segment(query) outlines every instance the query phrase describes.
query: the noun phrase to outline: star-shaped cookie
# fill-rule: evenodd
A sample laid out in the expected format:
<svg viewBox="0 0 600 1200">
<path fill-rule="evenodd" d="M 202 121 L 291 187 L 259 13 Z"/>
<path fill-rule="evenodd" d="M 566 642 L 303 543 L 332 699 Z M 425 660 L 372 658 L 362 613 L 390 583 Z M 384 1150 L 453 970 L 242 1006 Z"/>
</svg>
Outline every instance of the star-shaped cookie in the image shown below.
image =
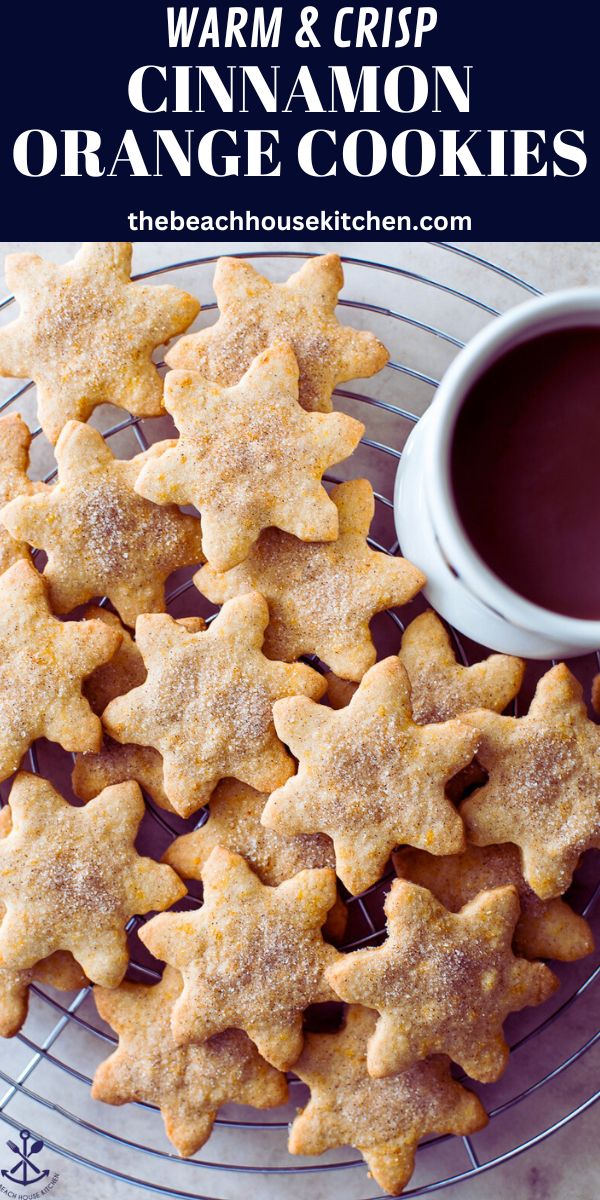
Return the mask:
<svg viewBox="0 0 600 1200">
<path fill-rule="evenodd" d="M 141 654 L 130 632 L 122 624 L 117 615 L 105 607 L 97 606 L 89 606 L 85 611 L 84 616 L 86 620 L 99 620 L 109 628 L 118 631 L 121 637 L 120 645 L 110 661 L 96 668 L 86 680 L 83 686 L 83 691 L 94 713 L 100 716 L 111 700 L 142 684 L 146 677 L 146 671 Z M 199 618 L 199 628 L 205 628 L 204 622 Z"/>
<path fill-rule="evenodd" d="M 263 531 L 244 562 L 222 575 L 206 564 L 195 576 L 196 587 L 213 602 L 219 603 L 249 590 L 258 590 L 269 603 L 270 621 L 265 637 L 265 651 L 269 657 L 291 662 L 304 654 L 315 654 L 342 677 L 358 681 L 377 658 L 368 623 L 376 613 L 410 601 L 425 583 L 424 575 L 407 560 L 371 550 L 366 541 L 374 512 L 374 493 L 368 480 L 355 480 L 336 486 L 330 495 L 339 513 L 339 538 L 334 542 L 309 543 L 273 528 Z"/>
<path fill-rule="evenodd" d="M 482 891 L 510 884 L 514 885 L 518 891 L 521 910 L 513 936 L 513 945 L 517 954 L 530 959 L 549 958 L 561 961 L 574 961 L 592 952 L 594 941 L 588 922 L 561 899 L 540 900 L 523 878 L 517 846 L 506 843 L 484 847 L 469 846 L 462 854 L 436 858 L 421 850 L 405 849 L 393 852 L 393 860 L 397 875 L 430 890 L 447 909 L 455 913 Z"/>
<path fill-rule="evenodd" d="M 241 1031 L 228 1029 L 201 1045 L 176 1046 L 170 1028 L 171 1011 L 183 988 L 179 972 L 167 967 L 161 981 L 152 987 L 123 984 L 113 991 L 95 987 L 94 996 L 99 1014 L 119 1035 L 118 1049 L 97 1068 L 92 1087 L 92 1098 L 116 1105 L 137 1101 L 157 1105 L 163 1117 L 167 1136 L 182 1156 L 193 1155 L 208 1140 L 220 1105 L 230 1102 L 264 1108 L 286 1104 L 287 1086 L 285 1076 L 261 1059 L 250 1039 Z"/>
<path fill-rule="evenodd" d="M 107 737 L 99 752 L 82 753 L 76 756 L 71 782 L 75 794 L 86 803 L 108 786 L 134 779 L 158 806 L 168 811 L 175 811 L 164 793 L 162 756 L 151 747 L 129 744 L 120 744 Z M 148 676 L 143 659 L 131 634 L 121 624 L 118 617 L 105 608 L 89 607 L 85 614 L 87 619 L 99 619 L 122 633 L 121 645 L 111 661 L 93 672 L 84 685 L 84 692 L 94 712 L 100 715 L 111 700 L 142 684 Z M 198 632 L 206 628 L 205 622 L 198 616 L 178 619 L 178 624 L 192 632 Z"/>
<path fill-rule="evenodd" d="M 31 433 L 19 413 L 10 413 L 0 416 L 0 508 L 18 496 L 30 496 L 44 489 L 44 484 L 33 482 L 27 474 Z M 0 575 L 19 559 L 29 558 L 29 549 L 24 540 L 16 541 L 5 529 L 0 529 Z"/>
<path fill-rule="evenodd" d="M 467 667 L 457 662 L 449 635 L 442 623 L 433 611 L 428 611 L 413 619 L 404 632 L 399 657 L 407 672 L 411 686 L 411 702 L 414 719 L 420 724 L 435 723 L 458 717 L 470 709 L 482 707 L 501 712 L 517 694 L 521 685 L 525 667 L 523 660 L 508 655 L 494 654 L 483 661 Z M 327 696 L 332 708 L 343 708 L 350 701 L 355 689 L 347 674 L 338 675 L 330 672 L 327 677 Z"/>
<path fill-rule="evenodd" d="M 165 581 L 174 570 L 202 561 L 200 521 L 172 506 L 158 506 L 141 497 L 133 488 L 142 468 L 156 456 L 152 449 L 129 460 L 116 460 L 100 432 L 88 425 L 69 420 L 61 432 L 55 450 L 58 467 L 58 484 L 38 495 L 17 497 L 1 510 L 0 520 L 14 538 L 44 550 L 48 556 L 44 573 L 53 610 L 64 614 L 97 596 L 107 596 L 126 624 L 132 626 L 140 613 L 165 610 Z"/>
<path fill-rule="evenodd" d="M 68 951 L 58 951 L 29 969 L 16 969 L 4 968 L 0 969 L 0 1038 L 12 1038 L 22 1027 L 27 1017 L 29 1004 L 29 985 L 36 981 L 47 984 L 61 991 L 74 991 L 86 986 L 87 980 L 83 972 Z"/>
<path fill-rule="evenodd" d="M 0 925 L 0 967 L 28 969 L 58 949 L 69 950 L 90 980 L 111 988 L 118 985 L 124 975 L 128 960 L 125 926 L 131 916 L 169 907 L 187 891 L 172 868 L 139 856 L 133 845 L 145 807 L 137 784 L 129 783 L 109 788 L 83 808 L 72 807 L 44 779 L 23 772 L 17 776 L 11 792 L 12 830 L 0 843 L 0 902 L 7 909 Z"/>
<path fill-rule="evenodd" d="M 405 880 L 394 881 L 385 902 L 388 936 L 383 946 L 352 952 L 327 970 L 327 980 L 342 999 L 377 1010 L 381 1014 L 368 1046 L 367 1068 L 375 1078 L 396 1074 L 434 1053 L 446 1053 L 474 1079 L 490 1083 L 503 1074 L 510 1053 L 501 1029 L 508 1013 L 545 1001 L 558 986 L 558 981 L 546 965 L 514 957 L 511 947 L 514 930 L 519 914 L 518 892 L 512 885 L 483 892 L 456 913 L 449 912 L 428 890 Z"/>
<path fill-rule="evenodd" d="M 596 674 L 593 679 L 592 684 L 592 689 L 591 693 L 592 705 L 596 714 L 600 715 L 600 674 Z"/>
<path fill-rule="evenodd" d="M 0 330 L 0 375 L 32 378 L 37 385 L 39 424 L 53 444 L 70 418 L 86 421 L 97 404 L 112 403 L 138 416 L 158 416 L 162 411 L 162 381 L 152 360 L 153 350 L 187 328 L 201 308 L 193 296 L 172 286 L 150 286 L 130 282 L 132 246 L 127 242 L 85 243 L 72 261 L 60 266 L 28 253 L 10 254 L 5 261 L 6 282 L 20 304 L 20 316 Z"/>
<path fill-rule="evenodd" d="M 172 812 L 176 811 L 169 801 L 164 790 L 162 757 L 159 752 L 150 747 L 128 744 L 121 745 L 106 737 L 100 752 L 77 754 L 70 781 L 75 795 L 85 802 L 94 798 L 106 787 L 133 780 L 141 787 L 160 808 Z"/>
<path fill-rule="evenodd" d="M 82 694 L 82 682 L 96 667 L 109 660 L 120 644 L 120 634 L 97 621 L 77 622 L 62 622 L 52 616 L 43 579 L 31 563 L 21 559 L 0 577 L 0 778 L 4 779 L 17 769 L 23 755 L 35 739 L 43 736 L 70 751 L 99 749 L 102 737 L 101 723 Z"/>
<path fill-rule="evenodd" d="M 336 898 L 335 872 L 331 869 L 304 870 L 275 888 L 264 886 L 241 857 L 219 846 L 213 850 L 203 869 L 204 903 L 199 911 L 156 916 L 139 931 L 140 938 L 152 953 L 181 971 L 185 986 L 172 1011 L 172 1030 L 176 1043 L 201 1042 L 229 1028 L 245 1030 L 265 1059 L 282 1071 L 292 1067 L 303 1046 L 302 1012 L 310 1004 L 335 999 L 324 979 L 325 969 L 339 958 L 338 952 L 323 941 L 321 929 Z"/>
<path fill-rule="evenodd" d="M 414 619 L 404 631 L 399 657 L 408 674 L 411 685 L 411 699 L 415 720 L 422 724 L 442 721 L 459 716 L 470 709 L 487 709 L 501 713 L 519 692 L 526 664 L 521 659 L 503 654 L 495 654 L 482 661 L 467 667 L 457 662 L 448 632 L 433 611 L 427 611 Z"/>
<path fill-rule="evenodd" d="M 177 813 L 185 818 L 208 802 L 219 780 L 232 776 L 265 793 L 284 782 L 294 771 L 293 761 L 276 735 L 273 719 L 273 703 L 280 697 L 303 694 L 319 699 L 326 685 L 320 675 L 304 664 L 283 664 L 266 659 L 261 649 L 268 618 L 267 602 L 256 592 L 228 601 L 206 632 L 192 633 L 166 615 L 150 615 L 137 618 L 136 639 L 148 672 L 145 683 L 111 702 L 102 716 L 106 730 L 116 741 L 154 747 L 163 757 L 165 793 Z"/>
<path fill-rule="evenodd" d="M 206 823 L 198 829 L 174 839 L 162 858 L 184 878 L 201 879 L 204 866 L 215 846 L 222 846 L 242 856 L 264 884 L 275 887 L 304 869 L 335 867 L 335 856 L 331 840 L 323 834 L 302 835 L 287 837 L 263 826 L 259 819 L 269 796 L 233 779 L 224 779 L 217 787 L 211 797 L 209 817 Z"/>
<path fill-rule="evenodd" d="M 0 1037 L 9 1038 L 19 1032 L 27 1016 L 29 1003 L 29 985 L 35 981 L 42 982 L 60 990 L 69 991 L 85 987 L 87 980 L 81 969 L 69 952 L 58 950 L 31 969 L 0 968 Z M 0 811 L 0 837 L 6 837 L 12 828 L 11 807 L 7 804 Z M 4 906 L 0 906 L 4 916 Z"/>
<path fill-rule="evenodd" d="M 292 1154 L 321 1154 L 328 1149 L 348 1144 L 355 1146 L 363 1156 L 375 1180 L 387 1194 L 399 1195 L 412 1174 L 417 1143 L 428 1133 L 466 1135 L 481 1129 L 487 1122 L 487 1116 L 477 1096 L 452 1079 L 449 1062 L 440 1056 L 418 1063 L 403 1073 L 376 1080 L 367 1073 L 367 1044 L 375 1028 L 376 1014 L 359 1006 L 348 1009 L 345 1028 L 335 1034 L 308 1034 L 303 1052 L 293 1070 L 311 1089 L 310 1101 L 291 1126 L 289 1148 Z"/>
<path fill-rule="evenodd" d="M 233 779 L 224 779 L 211 796 L 209 818 L 200 828 L 176 838 L 167 849 L 162 860 L 174 868 L 182 878 L 201 880 L 203 867 L 215 847 L 221 846 L 242 856 L 264 885 L 277 886 L 302 870 L 324 867 L 335 868 L 335 856 L 331 840 L 323 834 L 284 836 L 262 826 L 260 817 L 269 796 Z M 339 896 L 325 921 L 324 932 L 334 943 L 342 939 L 347 924 L 347 908 Z"/>
<path fill-rule="evenodd" d="M 364 432 L 364 425 L 343 413 L 306 413 L 298 403 L 298 367 L 292 348 L 284 343 L 276 343 L 254 359 L 243 378 L 232 388 L 224 388 L 193 372 L 175 371 L 166 376 L 165 404 L 181 434 L 177 442 L 156 455 L 143 466 L 135 486 L 140 494 L 157 503 L 194 504 L 202 513 L 204 554 L 215 570 L 226 571 L 243 561 L 262 530 L 273 525 L 305 541 L 334 541 L 338 535 L 338 511 L 320 481 L 326 468 L 350 456 Z"/>
<path fill-rule="evenodd" d="M 600 728 L 588 718 L 581 686 L 564 664 L 558 664 L 540 679 L 527 716 L 519 718 L 504 717 L 480 709 L 465 718 L 482 732 L 478 758 L 490 777 L 487 783 L 465 801 L 460 809 L 471 841 L 477 845 L 510 842 L 520 847 L 525 880 L 543 901 L 561 895 L 568 888 L 581 854 L 590 847 L 600 847 Z"/>
<path fill-rule="evenodd" d="M 327 412 L 332 410 L 332 392 L 338 384 L 356 378 L 369 378 L 385 366 L 389 357 L 388 351 L 374 335 L 340 324 L 334 314 L 344 279 L 341 261 L 335 253 L 312 258 L 283 284 L 273 283 L 260 274 L 248 263 L 236 258 L 222 257 L 217 265 L 213 284 L 221 314 L 215 325 L 179 340 L 166 357 L 170 366 L 197 370 L 227 388 L 238 382 L 255 356 L 278 339 L 290 342 L 298 360 L 300 371 L 300 401 L 305 410 Z"/>
<path fill-rule="evenodd" d="M 299 761 L 298 773 L 270 796 L 261 819 L 266 826 L 288 834 L 324 832 L 334 840 L 338 876 L 353 894 L 361 891 L 379 880 L 393 848 L 404 842 L 440 854 L 460 851 L 464 846 L 464 831 L 459 815 L 445 795 L 444 784 L 473 758 L 479 741 L 476 731 L 455 720 L 432 726 L 417 726 L 411 716 L 409 679 L 397 657 L 389 657 L 369 669 L 347 708 L 335 711 L 298 697 L 276 703 L 274 710 L 275 728 Z"/>
</svg>

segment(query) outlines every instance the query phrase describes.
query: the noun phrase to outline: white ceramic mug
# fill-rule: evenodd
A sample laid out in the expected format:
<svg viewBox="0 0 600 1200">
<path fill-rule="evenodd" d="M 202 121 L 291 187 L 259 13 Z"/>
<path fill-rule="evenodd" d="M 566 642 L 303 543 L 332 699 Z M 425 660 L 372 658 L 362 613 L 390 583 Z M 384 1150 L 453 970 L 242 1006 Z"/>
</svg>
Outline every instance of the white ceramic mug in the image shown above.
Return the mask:
<svg viewBox="0 0 600 1200">
<path fill-rule="evenodd" d="M 497 360 L 509 350 L 531 338 L 560 328 L 600 326 L 600 289 L 584 288 L 561 291 L 534 299 L 512 309 L 486 326 L 461 350 L 445 374 L 429 409 L 413 430 L 407 442 L 398 468 L 394 500 L 395 522 L 402 553 L 427 575 L 425 594 L 434 608 L 461 632 L 492 649 L 531 658 L 543 659 L 581 655 L 600 647 L 600 620 L 578 619 L 550 611 L 524 598 L 502 581 L 477 554 L 459 519 L 451 482 L 450 453 L 456 421 L 463 402 L 475 381 Z"/>
</svg>

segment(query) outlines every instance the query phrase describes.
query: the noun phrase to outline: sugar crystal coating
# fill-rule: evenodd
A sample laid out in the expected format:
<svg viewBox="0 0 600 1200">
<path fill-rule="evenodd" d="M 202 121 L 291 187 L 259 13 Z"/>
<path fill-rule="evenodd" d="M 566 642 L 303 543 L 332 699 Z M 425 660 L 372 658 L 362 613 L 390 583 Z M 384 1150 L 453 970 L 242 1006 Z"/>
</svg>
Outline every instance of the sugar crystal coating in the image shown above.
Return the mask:
<svg viewBox="0 0 600 1200">
<path fill-rule="evenodd" d="M 387 350 L 373 334 L 340 324 L 334 315 L 338 294 L 343 284 L 343 272 L 338 254 L 329 254 L 312 258 L 282 284 L 272 283 L 243 260 L 223 256 L 217 264 L 214 283 L 220 314 L 217 324 L 179 340 L 166 357 L 171 367 L 197 370 L 224 386 L 230 387 L 239 381 L 254 358 L 277 339 L 291 344 L 299 364 L 299 396 L 301 405 L 308 411 L 331 412 L 333 389 L 340 383 L 355 378 L 370 377 L 384 367 L 389 357 Z"/>
</svg>

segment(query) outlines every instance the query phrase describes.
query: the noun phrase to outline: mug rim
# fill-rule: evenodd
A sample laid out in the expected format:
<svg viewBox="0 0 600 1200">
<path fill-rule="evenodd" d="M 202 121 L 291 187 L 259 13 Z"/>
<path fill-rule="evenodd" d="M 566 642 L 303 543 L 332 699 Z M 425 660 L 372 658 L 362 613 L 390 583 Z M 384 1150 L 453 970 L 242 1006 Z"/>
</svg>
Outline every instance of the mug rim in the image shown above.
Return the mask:
<svg viewBox="0 0 600 1200">
<path fill-rule="evenodd" d="M 428 477 L 427 488 L 431 514 L 441 545 L 453 566 L 471 590 L 502 616 L 522 627 L 538 629 L 546 635 L 587 647 L 600 645 L 600 619 L 570 617 L 530 601 L 507 584 L 491 569 L 472 544 L 458 512 L 451 481 L 450 451 L 458 414 L 471 386 L 503 353 L 528 340 L 557 328 L 569 328 L 586 322 L 600 325 L 600 288 L 571 288 L 534 298 L 512 308 L 479 331 L 458 354 L 444 375 L 431 406 L 432 422 L 425 448 L 425 467 Z"/>
</svg>

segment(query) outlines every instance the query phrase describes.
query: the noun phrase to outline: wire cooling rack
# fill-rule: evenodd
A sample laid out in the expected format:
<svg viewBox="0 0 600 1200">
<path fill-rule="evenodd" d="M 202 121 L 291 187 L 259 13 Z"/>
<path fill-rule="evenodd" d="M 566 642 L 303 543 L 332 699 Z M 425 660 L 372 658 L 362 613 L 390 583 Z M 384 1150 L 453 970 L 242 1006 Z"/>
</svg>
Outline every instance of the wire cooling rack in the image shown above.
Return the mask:
<svg viewBox="0 0 600 1200">
<path fill-rule="evenodd" d="M 9 1126 L 34 1130 L 49 1148 L 80 1165 L 154 1194 L 201 1200 L 229 1200 L 249 1190 L 239 1175 L 260 1176 L 260 1197 L 290 1200 L 305 1196 L 312 1176 L 319 1175 L 318 1197 L 334 1197 L 342 1185 L 348 1200 L 364 1200 L 380 1194 L 357 1153 L 344 1148 L 317 1159 L 293 1159 L 285 1153 L 286 1127 L 297 1105 L 305 1101 L 306 1089 L 291 1075 L 291 1107 L 264 1113 L 231 1105 L 221 1110 L 212 1138 L 195 1158 L 181 1161 L 170 1151 L 157 1110 L 142 1103 L 118 1110 L 91 1100 L 88 1087 L 96 1065 L 112 1051 L 116 1038 L 98 1017 L 88 987 L 68 1002 L 63 994 L 35 984 L 27 1024 L 18 1037 L 0 1047 L 0 1115 Z M 407 257 L 424 261 L 424 271 L 345 257 L 346 282 L 341 315 L 357 325 L 374 329 L 393 351 L 384 373 L 356 388 L 337 390 L 337 406 L 364 418 L 368 430 L 355 456 L 330 481 L 365 474 L 374 482 L 377 503 L 371 545 L 398 554 L 392 515 L 393 476 L 407 434 L 429 403 L 441 373 L 467 337 L 501 310 L 538 290 L 517 276 L 462 248 L 440 243 L 406 249 Z M 590 990 L 600 971 L 597 955 L 580 963 L 557 966 L 563 984 L 555 999 L 541 1007 L 510 1017 L 507 1029 L 513 1052 L 507 1072 L 496 1085 L 477 1088 L 491 1117 L 489 1128 L 470 1138 L 431 1138 L 419 1147 L 415 1176 L 405 1195 L 416 1198 L 474 1178 L 540 1143 L 593 1105 L 600 1093 L 589 1094 L 581 1061 L 600 1036 L 594 1027 Z M 93 416 L 117 453 L 127 457 L 170 433 L 167 419 L 139 420 L 105 408 Z M 379 942 L 384 927 L 382 905 L 392 874 L 358 897 L 348 897 L 347 949 Z M 137 277 L 163 276 L 197 294 L 203 302 L 200 325 L 214 320 L 215 303 L 210 301 L 214 256 L 168 265 Z M 156 808 L 148 797 L 140 848 L 159 857 L 170 839 L 194 825 Z M 591 918 L 599 887 L 592 854 L 579 872 L 569 898 L 574 907 Z M 195 593 L 188 574 L 176 577 L 167 600 L 174 616 L 211 610 Z M 29 766 L 59 780 L 64 790 L 68 772 L 58 753 L 41 744 L 30 751 Z M 240 255 L 249 260 L 263 259 L 272 278 L 284 278 L 304 252 L 267 250 Z M 155 966 L 136 937 L 137 918 L 130 923 L 132 963 L 129 978 L 151 982 L 157 978 Z M 396 611 L 375 619 L 375 635 L 381 653 L 397 650 L 403 623 Z M 31 417 L 32 383 L 24 383 L 0 404 L 0 410 L 18 408 Z M 572 664 L 586 685 L 598 667 L 595 655 Z M 456 649 L 465 664 L 481 654 L 480 650 L 455 634 Z M 38 428 L 32 461 L 41 465 L 52 460 Z M 460 277 L 473 282 L 463 289 L 454 285 L 456 257 L 462 259 Z M 431 323 L 432 303 L 444 322 Z M 181 903 L 186 907 L 200 903 L 193 894 Z M 11 296 L 0 307 L 9 310 Z"/>
</svg>

